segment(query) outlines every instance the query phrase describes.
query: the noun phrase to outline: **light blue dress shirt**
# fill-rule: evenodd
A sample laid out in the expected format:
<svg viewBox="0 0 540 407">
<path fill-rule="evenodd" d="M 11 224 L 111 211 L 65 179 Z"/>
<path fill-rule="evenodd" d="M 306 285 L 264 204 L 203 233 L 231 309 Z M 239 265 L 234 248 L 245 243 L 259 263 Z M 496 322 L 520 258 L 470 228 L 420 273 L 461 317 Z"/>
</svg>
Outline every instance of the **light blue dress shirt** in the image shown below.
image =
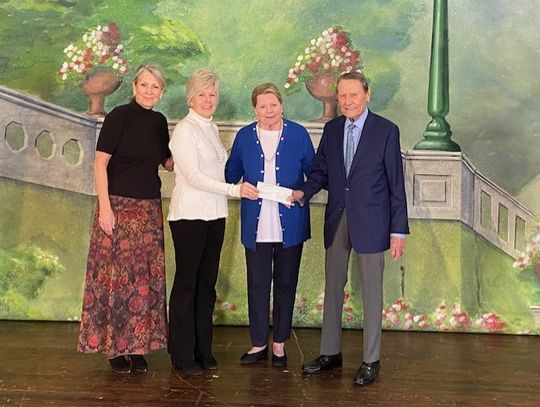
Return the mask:
<svg viewBox="0 0 540 407">
<path fill-rule="evenodd" d="M 354 151 L 355 153 L 360 141 L 362 131 L 366 120 L 368 115 L 368 110 L 369 109 L 365 108 L 361 115 L 356 121 L 352 122 L 351 119 L 347 118 L 345 124 L 344 129 L 343 148 L 344 156 L 344 160 L 346 159 L 345 156 L 347 140 L 347 134 L 349 125 L 353 124 L 354 126 L 353 134 L 354 144 Z"/>
</svg>

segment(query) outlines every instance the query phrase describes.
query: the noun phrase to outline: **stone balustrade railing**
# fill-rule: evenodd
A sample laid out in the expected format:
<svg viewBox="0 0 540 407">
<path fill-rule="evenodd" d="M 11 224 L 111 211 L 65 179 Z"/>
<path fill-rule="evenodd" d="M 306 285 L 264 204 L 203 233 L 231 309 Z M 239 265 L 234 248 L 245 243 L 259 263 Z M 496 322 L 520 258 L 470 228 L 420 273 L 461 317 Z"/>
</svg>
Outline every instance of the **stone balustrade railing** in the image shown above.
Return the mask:
<svg viewBox="0 0 540 407">
<path fill-rule="evenodd" d="M 89 195 L 95 195 L 92 173 L 95 147 L 102 121 L 51 104 L 0 86 L 0 129 L 3 135 L 0 145 L 0 176 L 17 180 Z M 527 233 L 537 222 L 535 215 L 510 195 L 478 172 L 463 153 L 456 153 L 407 150 L 403 155 L 410 219 L 430 219 L 455 220 L 463 222 L 506 253 L 515 258 L 523 248 Z M 247 123 L 239 121 L 218 122 L 222 142 L 229 149 L 238 129 Z M 173 174 L 161 169 L 163 197 L 170 197 L 174 180 Z M 321 123 L 303 123 L 308 130 L 316 147 L 319 143 L 323 127 Z M 312 201 L 320 203 L 326 202 L 326 192 L 320 192 Z M 170 132 L 178 121 L 169 121 Z"/>
</svg>

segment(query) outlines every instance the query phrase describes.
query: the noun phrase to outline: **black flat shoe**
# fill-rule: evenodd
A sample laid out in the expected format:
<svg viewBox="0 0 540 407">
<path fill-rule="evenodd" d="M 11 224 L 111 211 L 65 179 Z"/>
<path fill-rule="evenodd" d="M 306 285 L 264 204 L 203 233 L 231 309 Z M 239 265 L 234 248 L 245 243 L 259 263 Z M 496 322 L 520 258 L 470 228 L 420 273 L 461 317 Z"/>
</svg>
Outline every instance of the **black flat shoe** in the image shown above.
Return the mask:
<svg viewBox="0 0 540 407">
<path fill-rule="evenodd" d="M 312 361 L 305 364 L 302 367 L 303 372 L 310 374 L 318 373 L 338 367 L 341 367 L 343 362 L 341 353 L 334 355 L 321 355 Z"/>
<path fill-rule="evenodd" d="M 128 357 L 131 362 L 131 367 L 133 371 L 141 373 L 145 373 L 148 372 L 148 365 L 145 359 L 142 355 L 129 355 Z"/>
<path fill-rule="evenodd" d="M 217 365 L 217 361 L 212 354 L 209 354 L 205 355 L 200 355 L 197 359 L 203 369 L 213 370 L 217 369 L 218 363 Z"/>
<path fill-rule="evenodd" d="M 123 374 L 127 374 L 131 373 L 131 366 L 127 359 L 123 356 L 119 356 L 109 360 L 110 368 L 112 372 Z"/>
<path fill-rule="evenodd" d="M 196 361 L 192 360 L 183 360 L 181 361 L 173 361 L 172 364 L 175 369 L 179 370 L 182 374 L 190 376 L 199 376 L 203 374 L 203 371 L 200 365 Z"/>
<path fill-rule="evenodd" d="M 240 360 L 241 364 L 252 364 L 258 362 L 258 361 L 267 360 L 268 356 L 268 346 L 262 350 L 258 352 L 254 353 L 245 353 L 241 356 Z"/>
<path fill-rule="evenodd" d="M 287 365 L 287 356 L 285 350 L 283 356 L 277 356 L 274 354 L 272 354 L 272 366 L 277 367 L 281 367 L 279 368 L 286 367 Z"/>
<path fill-rule="evenodd" d="M 354 383 L 360 385 L 367 385 L 373 382 L 377 377 L 380 369 L 380 365 L 379 361 L 375 361 L 377 362 L 367 363 L 363 362 L 358 370 L 354 379 Z"/>
</svg>

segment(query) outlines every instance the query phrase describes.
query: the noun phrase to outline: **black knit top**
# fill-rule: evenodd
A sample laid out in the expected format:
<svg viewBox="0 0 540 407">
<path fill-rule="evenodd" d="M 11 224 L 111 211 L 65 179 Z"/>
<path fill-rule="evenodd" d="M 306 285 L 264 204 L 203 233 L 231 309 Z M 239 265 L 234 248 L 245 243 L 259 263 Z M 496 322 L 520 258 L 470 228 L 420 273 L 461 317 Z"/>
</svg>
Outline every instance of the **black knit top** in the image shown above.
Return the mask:
<svg viewBox="0 0 540 407">
<path fill-rule="evenodd" d="M 111 158 L 107 167 L 109 194 L 127 197 L 148 199 L 159 198 L 161 183 L 158 173 L 158 167 L 163 160 L 171 155 L 168 145 L 169 137 L 167 121 L 164 115 L 153 110 L 144 108 L 134 101 L 130 103 L 117 107 L 106 116 L 98 140 L 96 150 L 111 154 Z"/>
</svg>

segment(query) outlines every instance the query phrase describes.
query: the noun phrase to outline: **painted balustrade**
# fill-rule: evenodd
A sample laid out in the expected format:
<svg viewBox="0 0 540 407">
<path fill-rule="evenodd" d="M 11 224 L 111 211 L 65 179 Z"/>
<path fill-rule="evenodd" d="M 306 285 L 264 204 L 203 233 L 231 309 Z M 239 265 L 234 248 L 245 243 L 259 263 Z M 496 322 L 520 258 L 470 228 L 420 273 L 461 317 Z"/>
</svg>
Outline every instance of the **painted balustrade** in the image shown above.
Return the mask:
<svg viewBox="0 0 540 407">
<path fill-rule="evenodd" d="M 0 146 L 0 176 L 21 181 L 88 195 L 95 195 L 92 173 L 95 147 L 102 121 L 57 106 L 0 86 L 0 128 L 2 135 Z M 407 150 L 403 154 L 409 215 L 410 219 L 443 220 L 460 221 L 473 229 L 497 247 L 515 259 L 523 249 L 527 234 L 537 222 L 537 217 L 516 199 L 478 172 L 462 152 Z M 229 149 L 239 128 L 248 123 L 241 121 L 217 122 L 223 143 Z M 174 174 L 161 169 L 163 197 L 170 197 L 174 181 Z M 312 137 L 314 145 L 318 146 L 324 126 L 319 123 L 303 122 Z M 313 203 L 326 203 L 326 193 L 323 191 L 314 197 Z M 177 121 L 169 121 L 169 129 L 171 133 Z"/>
</svg>

